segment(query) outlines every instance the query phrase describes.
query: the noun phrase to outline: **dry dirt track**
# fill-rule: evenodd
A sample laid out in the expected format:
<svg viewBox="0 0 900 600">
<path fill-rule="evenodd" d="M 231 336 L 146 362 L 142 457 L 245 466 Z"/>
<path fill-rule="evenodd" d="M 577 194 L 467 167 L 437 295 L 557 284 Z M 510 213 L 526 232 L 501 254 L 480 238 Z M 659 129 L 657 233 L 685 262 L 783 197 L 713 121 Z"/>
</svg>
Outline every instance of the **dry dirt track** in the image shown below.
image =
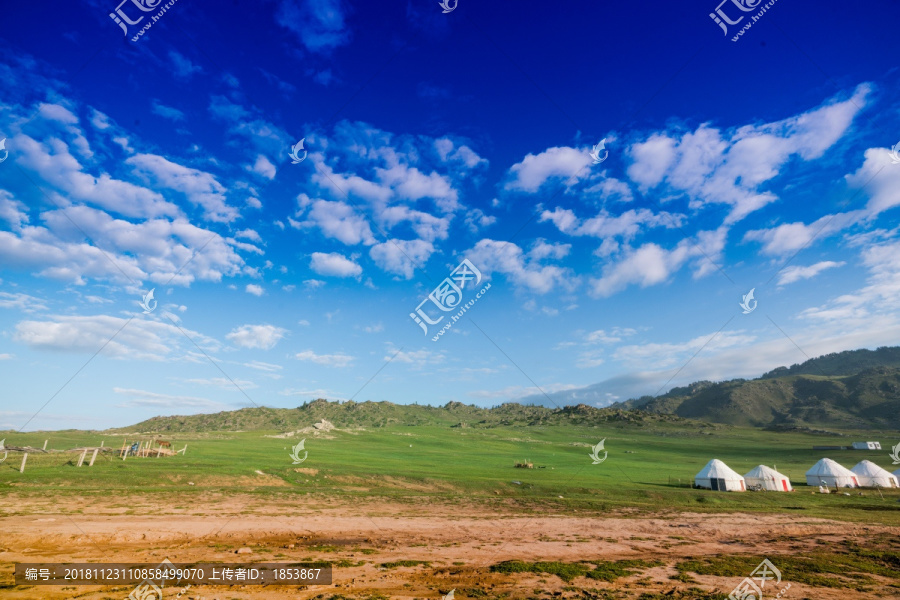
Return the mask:
<svg viewBox="0 0 900 600">
<path fill-rule="evenodd" d="M 437 598 L 455 587 L 457 598 L 473 597 L 466 591 L 482 590 L 485 597 L 531 598 L 561 591 L 560 597 L 585 598 L 580 589 L 618 592 L 615 597 L 637 598 L 643 593 L 701 588 L 728 594 L 741 579 L 695 576 L 695 584 L 672 580 L 674 562 L 687 556 L 748 554 L 760 557 L 802 553 L 828 541 L 852 539 L 862 544 L 876 534 L 900 535 L 898 528 L 861 526 L 819 519 L 802 519 L 790 514 L 768 516 L 679 514 L 653 516 L 549 516 L 491 512 L 475 505 L 435 504 L 424 501 L 399 505 L 372 503 L 340 506 L 319 500 L 301 505 L 265 504 L 253 498 L 210 498 L 210 505 L 175 509 L 146 501 L 132 514 L 113 514 L 85 506 L 83 514 L 62 514 L 51 499 L 29 500 L 30 514 L 3 517 L 0 557 L 4 584 L 12 583 L 12 564 L 18 562 L 143 562 L 157 564 L 166 558 L 174 562 L 223 561 L 285 562 L 315 559 L 354 565 L 334 567 L 334 585 L 315 587 L 193 587 L 180 598 L 215 599 L 312 598 L 322 594 L 348 597 Z M 612 582 L 578 579 L 568 585 L 556 576 L 492 573 L 486 568 L 503 560 L 556 561 L 635 559 L 660 560 L 666 565 Z M 132 587 L 42 587 L 3 589 L 4 599 L 126 598 Z M 891 596 L 845 590 L 806 587 L 795 582 L 784 598 L 883 598 Z M 382 569 L 381 563 L 402 560 L 428 561 L 431 565 Z M 72 497 L 66 497 L 65 507 L 80 505 Z M 234 554 L 240 547 L 249 547 L 253 554 Z"/>
</svg>

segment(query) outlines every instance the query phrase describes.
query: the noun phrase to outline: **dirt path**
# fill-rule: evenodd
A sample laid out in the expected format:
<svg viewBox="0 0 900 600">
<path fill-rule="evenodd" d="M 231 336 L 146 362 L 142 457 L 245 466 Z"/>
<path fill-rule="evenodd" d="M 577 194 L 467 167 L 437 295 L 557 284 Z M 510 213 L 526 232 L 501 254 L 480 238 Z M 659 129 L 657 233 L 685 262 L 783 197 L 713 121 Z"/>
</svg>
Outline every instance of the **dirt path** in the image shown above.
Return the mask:
<svg viewBox="0 0 900 600">
<path fill-rule="evenodd" d="M 13 562 L 143 562 L 157 564 L 166 558 L 174 562 L 284 562 L 317 559 L 336 563 L 333 585 L 325 587 L 194 587 L 180 597 L 211 599 L 312 598 L 322 594 L 348 597 L 437 598 L 454 588 L 458 598 L 474 597 L 476 589 L 488 597 L 530 598 L 561 591 L 561 597 L 584 597 L 637 598 L 643 593 L 662 593 L 696 587 L 728 594 L 741 579 L 696 576 L 694 584 L 673 580 L 675 562 L 688 557 L 746 554 L 761 557 L 803 553 L 830 541 L 855 540 L 862 544 L 873 535 L 900 535 L 898 528 L 860 526 L 820 519 L 799 519 L 796 515 L 678 514 L 643 517 L 520 516 L 513 513 L 499 514 L 474 505 L 403 504 L 367 503 L 341 506 L 330 504 L 287 506 L 243 498 L 220 498 L 208 504 L 175 509 L 168 505 L 155 511 L 148 500 L 137 514 L 103 514 L 86 506 L 83 514 L 65 515 L 46 499 L 33 501 L 32 514 L 3 517 L 0 559 L 3 583 L 10 585 Z M 612 582 L 577 580 L 569 584 L 552 575 L 493 573 L 487 568 L 504 560 L 578 562 L 625 559 L 657 560 L 665 564 Z M 125 598 L 134 586 L 113 588 L 88 587 L 68 588 L 52 587 L 4 589 L 3 598 Z M 788 598 L 878 598 L 856 591 L 815 588 L 794 584 Z M 380 564 L 397 561 L 424 561 L 430 564 L 384 569 Z M 251 548 L 251 554 L 236 554 L 237 548 Z"/>
</svg>

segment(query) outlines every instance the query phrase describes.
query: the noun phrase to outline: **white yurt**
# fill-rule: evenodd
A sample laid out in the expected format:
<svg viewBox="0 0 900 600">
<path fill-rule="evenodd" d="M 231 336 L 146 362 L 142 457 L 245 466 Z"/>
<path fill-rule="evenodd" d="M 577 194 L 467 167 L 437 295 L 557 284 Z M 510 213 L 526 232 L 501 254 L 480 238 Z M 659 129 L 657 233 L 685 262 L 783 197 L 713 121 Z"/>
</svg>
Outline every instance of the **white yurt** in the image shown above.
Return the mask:
<svg viewBox="0 0 900 600">
<path fill-rule="evenodd" d="M 748 489 L 758 488 L 767 491 L 793 491 L 789 478 L 772 468 L 763 465 L 759 465 L 743 476 Z"/>
<path fill-rule="evenodd" d="M 814 465 L 811 469 L 806 472 L 806 477 L 807 485 L 814 486 L 839 487 L 858 487 L 859 483 L 856 474 L 833 460 L 828 458 L 823 458 Z"/>
<path fill-rule="evenodd" d="M 894 475 L 869 460 L 862 460 L 850 470 L 857 475 L 860 487 L 898 487 L 898 478 Z"/>
<path fill-rule="evenodd" d="M 709 489 L 717 491 L 745 491 L 746 489 L 744 478 L 721 461 L 717 459 L 712 459 L 695 477 L 695 486 Z"/>
</svg>

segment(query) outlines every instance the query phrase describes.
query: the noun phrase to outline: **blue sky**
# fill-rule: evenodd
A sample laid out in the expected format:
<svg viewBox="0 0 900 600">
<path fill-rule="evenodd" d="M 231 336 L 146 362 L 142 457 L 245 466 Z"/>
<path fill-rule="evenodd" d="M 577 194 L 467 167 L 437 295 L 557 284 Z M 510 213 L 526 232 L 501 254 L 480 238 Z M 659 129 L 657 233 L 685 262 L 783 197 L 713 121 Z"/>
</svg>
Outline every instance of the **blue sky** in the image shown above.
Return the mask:
<svg viewBox="0 0 900 600">
<path fill-rule="evenodd" d="M 92 0 L 52 7 L 23 3 L 5 7 L 0 27 L 0 134 L 8 154 L 0 167 L 0 428 L 25 430 L 122 426 L 156 415 L 208 412 L 251 406 L 292 407 L 317 397 L 436 404 L 457 401 L 487 406 L 513 401 L 603 406 L 698 380 L 757 376 L 774 367 L 841 350 L 897 344 L 900 334 L 896 297 L 900 288 L 900 166 L 890 152 L 900 141 L 900 77 L 896 31 L 900 6 L 884 0 L 861 9 L 845 4 L 810 9 L 791 2 L 698 3 L 645 8 L 580 1 L 558 8 L 536 3 L 486 5 L 462 0 L 446 15 L 437 2 L 360 3 L 332 0 L 199 4 L 190 0 L 114 2 Z M 481 278 L 462 287 L 459 307 L 444 313 L 426 298 L 466 258 Z M 446 317 L 425 334 L 410 316 L 423 303 L 429 318 Z M 466 302 L 470 309 L 436 342 L 433 337 Z M 718 8 L 734 22 L 726 35 L 709 16 Z M 745 315 L 739 302 L 753 288 L 756 309 Z M 131 21 L 126 34 L 110 17 L 118 8 Z M 152 288 L 157 305 L 146 315 L 139 303 Z M 595 164 L 590 151 L 605 138 L 604 161 Z M 293 165 L 289 152 L 303 138 L 302 162 Z"/>
</svg>

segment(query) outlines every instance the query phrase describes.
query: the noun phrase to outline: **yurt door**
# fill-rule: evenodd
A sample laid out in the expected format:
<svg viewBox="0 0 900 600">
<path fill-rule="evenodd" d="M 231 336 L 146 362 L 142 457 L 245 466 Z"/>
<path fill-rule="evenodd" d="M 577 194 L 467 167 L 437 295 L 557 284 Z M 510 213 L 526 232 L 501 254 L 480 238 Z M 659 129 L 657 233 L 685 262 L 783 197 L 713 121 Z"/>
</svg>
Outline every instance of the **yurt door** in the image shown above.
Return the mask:
<svg viewBox="0 0 900 600">
<path fill-rule="evenodd" d="M 711 478 L 712 491 L 726 491 L 726 483 L 724 479 Z"/>
</svg>

